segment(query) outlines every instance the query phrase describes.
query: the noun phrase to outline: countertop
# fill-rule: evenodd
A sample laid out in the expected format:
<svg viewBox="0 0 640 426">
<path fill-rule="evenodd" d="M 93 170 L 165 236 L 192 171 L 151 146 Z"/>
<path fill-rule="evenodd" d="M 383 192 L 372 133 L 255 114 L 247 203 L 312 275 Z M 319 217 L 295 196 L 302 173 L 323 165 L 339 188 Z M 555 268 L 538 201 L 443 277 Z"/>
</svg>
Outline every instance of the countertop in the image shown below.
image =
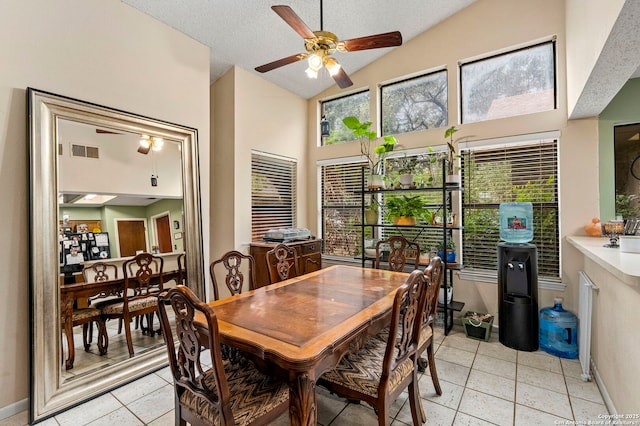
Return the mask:
<svg viewBox="0 0 640 426">
<path fill-rule="evenodd" d="M 610 242 L 608 238 L 602 237 L 570 236 L 565 239 L 587 257 L 597 263 L 609 272 L 625 283 L 633 286 L 640 287 L 640 253 L 629 253 L 621 252 L 619 248 L 613 248 L 603 247 Z"/>
</svg>

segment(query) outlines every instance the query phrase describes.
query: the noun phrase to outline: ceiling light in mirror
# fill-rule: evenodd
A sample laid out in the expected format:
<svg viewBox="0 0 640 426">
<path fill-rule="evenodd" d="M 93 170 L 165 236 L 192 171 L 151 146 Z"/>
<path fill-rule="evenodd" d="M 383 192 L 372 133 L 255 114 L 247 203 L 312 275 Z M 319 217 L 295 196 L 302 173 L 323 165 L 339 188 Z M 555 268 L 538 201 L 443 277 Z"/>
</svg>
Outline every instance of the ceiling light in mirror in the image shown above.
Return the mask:
<svg viewBox="0 0 640 426">
<path fill-rule="evenodd" d="M 83 197 L 73 201 L 73 204 L 97 205 L 101 205 L 117 197 L 116 195 L 94 194 L 88 194 Z"/>
</svg>

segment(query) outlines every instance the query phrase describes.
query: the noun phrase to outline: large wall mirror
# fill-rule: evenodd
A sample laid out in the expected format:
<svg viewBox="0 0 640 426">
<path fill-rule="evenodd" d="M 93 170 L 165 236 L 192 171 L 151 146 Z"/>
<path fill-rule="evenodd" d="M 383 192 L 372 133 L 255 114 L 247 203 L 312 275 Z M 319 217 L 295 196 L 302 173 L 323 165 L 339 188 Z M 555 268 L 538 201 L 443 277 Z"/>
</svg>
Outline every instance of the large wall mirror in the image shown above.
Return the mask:
<svg viewBox="0 0 640 426">
<path fill-rule="evenodd" d="M 137 378 L 166 364 L 166 352 L 157 317 L 149 328 L 149 318 L 131 323 L 132 346 L 127 345 L 121 322 L 115 319 L 105 321 L 104 339 L 98 344 L 98 322 L 90 322 L 85 326 L 72 319 L 81 310 L 95 307 L 118 296 L 112 290 L 123 278 L 123 263 L 139 252 L 152 253 L 163 259 L 163 280 L 166 288 L 176 284 L 186 276 L 186 284 L 204 300 L 204 285 L 197 144 L 197 130 L 29 88 L 31 253 L 30 264 L 32 328 L 31 335 L 31 421 L 36 422 Z M 111 265 L 106 282 L 97 280 L 93 266 L 100 263 Z"/>
</svg>

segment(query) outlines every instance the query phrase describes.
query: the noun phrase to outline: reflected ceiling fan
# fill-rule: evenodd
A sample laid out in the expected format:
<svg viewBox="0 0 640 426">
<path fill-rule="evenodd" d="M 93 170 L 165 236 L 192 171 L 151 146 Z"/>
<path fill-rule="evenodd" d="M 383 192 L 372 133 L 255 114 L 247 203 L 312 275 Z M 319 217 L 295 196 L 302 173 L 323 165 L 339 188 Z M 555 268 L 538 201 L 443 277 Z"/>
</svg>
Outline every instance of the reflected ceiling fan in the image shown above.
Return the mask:
<svg viewBox="0 0 640 426">
<path fill-rule="evenodd" d="M 322 17 L 322 0 L 320 0 L 320 31 L 311 31 L 298 15 L 287 5 L 275 5 L 271 8 L 304 39 L 304 45 L 306 52 L 289 56 L 255 68 L 256 71 L 263 73 L 307 58 L 309 66 L 306 71 L 307 75 L 311 78 L 316 78 L 323 65 L 340 88 L 346 88 L 354 84 L 335 58 L 331 56 L 336 52 L 347 52 L 397 46 L 402 45 L 402 34 L 398 31 L 378 34 L 340 41 L 335 34 L 323 30 Z"/>
</svg>

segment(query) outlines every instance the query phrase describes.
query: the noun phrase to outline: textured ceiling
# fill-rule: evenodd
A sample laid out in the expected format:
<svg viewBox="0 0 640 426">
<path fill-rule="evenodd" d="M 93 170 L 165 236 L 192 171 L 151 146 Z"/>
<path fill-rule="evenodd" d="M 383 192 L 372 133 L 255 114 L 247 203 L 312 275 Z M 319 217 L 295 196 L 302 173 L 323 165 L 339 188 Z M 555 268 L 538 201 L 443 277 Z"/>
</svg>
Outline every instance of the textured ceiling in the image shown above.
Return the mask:
<svg viewBox="0 0 640 426">
<path fill-rule="evenodd" d="M 320 30 L 320 0 L 283 0 L 279 1 L 249 0 L 121 0 L 125 3 L 186 34 L 211 48 L 211 82 L 215 81 L 234 65 L 260 75 L 271 82 L 305 98 L 311 98 L 335 83 L 324 70 L 317 80 L 309 80 L 305 75 L 306 62 L 302 61 L 262 74 L 253 71 L 255 67 L 291 55 L 304 52 L 303 39 L 271 9 L 271 5 L 282 4 L 290 6 L 312 31 Z M 386 0 L 323 0 L 323 30 L 335 33 L 340 40 L 344 40 L 397 30 L 401 32 L 405 42 L 447 18 L 477 0 L 404 0 L 400 3 Z M 392 48 L 379 49 L 345 53 L 336 53 L 335 58 L 339 60 L 346 72 L 351 74 L 389 52 Z"/>
</svg>

